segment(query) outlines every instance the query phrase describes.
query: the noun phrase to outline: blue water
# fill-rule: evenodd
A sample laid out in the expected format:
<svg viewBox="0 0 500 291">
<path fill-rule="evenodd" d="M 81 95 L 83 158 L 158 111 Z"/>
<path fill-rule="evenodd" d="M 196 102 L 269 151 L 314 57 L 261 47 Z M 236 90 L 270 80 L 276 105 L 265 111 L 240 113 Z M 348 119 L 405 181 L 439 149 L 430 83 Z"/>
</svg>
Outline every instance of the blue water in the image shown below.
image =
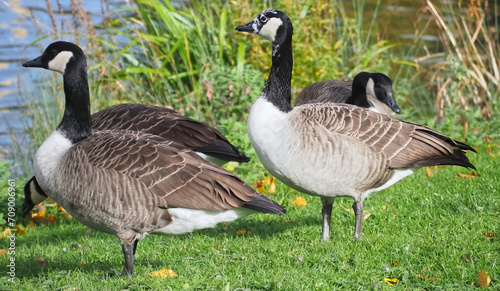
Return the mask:
<svg viewBox="0 0 500 291">
<path fill-rule="evenodd" d="M 24 151 L 28 146 L 26 137 L 23 133 L 23 125 L 30 124 L 30 120 L 22 120 L 23 116 L 22 111 L 26 110 L 26 102 L 32 101 L 30 95 L 30 100 L 26 100 L 19 93 L 18 88 L 33 88 L 37 84 L 32 84 L 34 72 L 23 68 L 22 63 L 39 55 L 47 45 L 56 40 L 72 40 L 72 37 L 60 36 L 50 36 L 34 44 L 41 36 L 54 34 L 53 24 L 47 9 L 46 1 L 10 0 L 0 0 L 0 161 L 12 159 L 13 154 L 12 145 L 17 142 Z M 56 26 L 59 32 L 63 30 L 67 31 L 67 21 L 72 25 L 71 1 L 60 0 L 62 15 L 56 0 L 50 0 Z M 83 0 L 83 8 L 90 14 L 90 19 L 93 24 L 100 24 L 103 18 L 101 0 Z M 123 2 L 113 1 L 107 1 L 111 7 L 126 6 Z"/>
</svg>

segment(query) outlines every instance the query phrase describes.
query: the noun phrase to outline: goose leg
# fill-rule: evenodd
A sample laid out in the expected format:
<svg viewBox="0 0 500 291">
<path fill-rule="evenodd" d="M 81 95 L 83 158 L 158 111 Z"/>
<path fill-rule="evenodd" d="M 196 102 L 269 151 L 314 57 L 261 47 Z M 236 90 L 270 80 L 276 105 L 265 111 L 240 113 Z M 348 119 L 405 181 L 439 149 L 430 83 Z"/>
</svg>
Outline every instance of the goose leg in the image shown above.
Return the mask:
<svg viewBox="0 0 500 291">
<path fill-rule="evenodd" d="M 134 276 L 134 266 L 133 268 L 135 254 L 138 242 L 138 238 L 131 244 L 122 244 L 122 249 L 124 254 L 125 262 L 124 268 L 122 274 L 123 275 Z"/>
<path fill-rule="evenodd" d="M 363 201 L 359 202 L 356 201 L 352 206 L 355 214 L 355 231 L 354 235 L 353 240 L 356 240 L 361 238 L 363 234 L 362 232 L 363 212 Z"/>
<path fill-rule="evenodd" d="M 322 204 L 323 204 L 322 209 L 322 216 L 323 220 L 321 238 L 320 236 L 320 241 L 326 241 L 330 239 L 330 226 L 332 207 L 333 199 L 323 198 L 321 198 Z"/>
</svg>

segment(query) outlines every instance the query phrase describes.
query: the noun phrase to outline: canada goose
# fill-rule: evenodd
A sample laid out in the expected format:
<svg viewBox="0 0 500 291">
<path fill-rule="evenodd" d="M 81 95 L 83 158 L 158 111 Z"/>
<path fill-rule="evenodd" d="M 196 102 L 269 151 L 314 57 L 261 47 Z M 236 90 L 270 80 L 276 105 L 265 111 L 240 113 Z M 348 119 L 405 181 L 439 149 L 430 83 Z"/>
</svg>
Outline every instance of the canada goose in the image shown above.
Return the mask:
<svg viewBox="0 0 500 291">
<path fill-rule="evenodd" d="M 453 140 L 427 127 L 403 121 L 359 107 L 347 104 L 325 103 L 307 104 L 295 107 L 290 106 L 292 69 L 293 65 L 292 42 L 293 27 L 290 18 L 284 13 L 277 10 L 265 10 L 249 23 L 236 27 L 237 31 L 250 32 L 262 36 L 272 42 L 272 64 L 269 76 L 259 97 L 253 105 L 250 112 L 247 125 L 249 137 L 261 162 L 270 173 L 289 186 L 305 193 L 321 197 L 323 222 L 321 240 L 328 240 L 330 236 L 330 222 L 333 198 L 345 195 L 354 199 L 355 225 L 354 239 L 362 237 L 363 202 L 369 193 L 384 189 L 414 172 L 415 168 L 436 165 L 456 165 L 475 169 L 465 155 L 464 150 L 475 150 L 467 145 Z"/>
<path fill-rule="evenodd" d="M 387 76 L 381 73 L 375 73 L 361 72 L 351 81 L 327 80 L 314 83 L 303 88 L 295 100 L 295 106 L 310 103 L 315 103 L 326 102 L 351 104 L 370 109 L 376 112 L 386 114 L 390 114 L 391 110 L 400 114 L 400 110 L 394 98 L 394 92 L 392 86 L 392 80 Z"/>
<path fill-rule="evenodd" d="M 173 141 L 169 141 L 161 137 L 136 131 L 110 130 L 91 132 L 90 100 L 88 87 L 85 56 L 79 47 L 71 43 L 59 41 L 49 45 L 41 56 L 23 64 L 24 67 L 39 67 L 62 73 L 66 100 L 64 115 L 60 124 L 35 153 L 34 172 L 40 188 L 77 220 L 91 228 L 115 235 L 121 242 L 125 260 L 123 275 L 134 275 L 133 263 L 138 240 L 149 234 L 181 234 L 204 228 L 214 227 L 218 222 L 231 221 L 256 211 L 284 215 L 285 211 L 280 205 L 254 190 L 237 176 L 203 159 L 191 150 Z"/>
<path fill-rule="evenodd" d="M 91 121 L 92 131 L 107 130 L 127 130 L 153 134 L 178 143 L 194 151 L 199 155 L 212 162 L 219 165 L 229 161 L 244 162 L 251 160 L 235 147 L 216 129 L 211 127 L 207 123 L 200 122 L 184 116 L 172 110 L 156 106 L 129 103 L 127 104 L 119 104 L 106 108 L 91 115 Z M 34 206 L 47 198 L 47 194 L 42 191 L 38 185 L 35 177 L 32 177 L 26 184 L 24 189 L 25 199 L 22 205 L 23 216 L 25 216 Z"/>
</svg>

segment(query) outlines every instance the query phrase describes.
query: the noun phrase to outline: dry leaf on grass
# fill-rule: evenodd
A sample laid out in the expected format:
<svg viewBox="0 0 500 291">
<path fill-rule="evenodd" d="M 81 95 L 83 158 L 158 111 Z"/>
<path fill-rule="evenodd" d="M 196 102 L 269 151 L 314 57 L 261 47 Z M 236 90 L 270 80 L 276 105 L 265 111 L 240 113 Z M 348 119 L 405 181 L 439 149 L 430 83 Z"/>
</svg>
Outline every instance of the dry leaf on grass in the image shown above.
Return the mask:
<svg viewBox="0 0 500 291">
<path fill-rule="evenodd" d="M 299 207 L 305 208 L 307 204 L 306 200 L 301 197 L 298 197 L 292 201 L 292 207 L 297 206 L 301 206 Z"/>
<path fill-rule="evenodd" d="M 397 278 L 385 278 L 381 281 L 379 282 L 384 282 L 388 285 L 392 286 L 399 281 L 398 280 Z"/>
<path fill-rule="evenodd" d="M 155 278 L 159 277 L 165 280 L 166 279 L 169 277 L 176 278 L 178 275 L 170 269 L 162 269 L 160 270 L 149 273 L 149 276 Z"/>
<path fill-rule="evenodd" d="M 456 176 L 458 178 L 472 178 L 481 177 L 481 175 L 477 173 L 473 172 L 470 172 L 470 174 L 465 174 L 457 173 Z"/>
<path fill-rule="evenodd" d="M 482 270 L 479 270 L 478 273 L 478 283 L 480 287 L 489 287 L 491 282 L 491 280 L 489 276 L 488 276 L 486 271 Z"/>
</svg>

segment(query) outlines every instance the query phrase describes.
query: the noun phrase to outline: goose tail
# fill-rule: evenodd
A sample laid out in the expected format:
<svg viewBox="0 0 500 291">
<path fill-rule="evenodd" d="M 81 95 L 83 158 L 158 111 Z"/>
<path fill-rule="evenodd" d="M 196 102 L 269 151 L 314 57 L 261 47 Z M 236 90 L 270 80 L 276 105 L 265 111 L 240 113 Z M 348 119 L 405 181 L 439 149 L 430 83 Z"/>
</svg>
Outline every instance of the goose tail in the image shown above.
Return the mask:
<svg viewBox="0 0 500 291">
<path fill-rule="evenodd" d="M 286 210 L 279 204 L 265 196 L 257 192 L 255 192 L 250 201 L 245 203 L 243 207 L 254 210 L 259 212 L 280 215 L 282 216 L 286 214 Z"/>
</svg>

